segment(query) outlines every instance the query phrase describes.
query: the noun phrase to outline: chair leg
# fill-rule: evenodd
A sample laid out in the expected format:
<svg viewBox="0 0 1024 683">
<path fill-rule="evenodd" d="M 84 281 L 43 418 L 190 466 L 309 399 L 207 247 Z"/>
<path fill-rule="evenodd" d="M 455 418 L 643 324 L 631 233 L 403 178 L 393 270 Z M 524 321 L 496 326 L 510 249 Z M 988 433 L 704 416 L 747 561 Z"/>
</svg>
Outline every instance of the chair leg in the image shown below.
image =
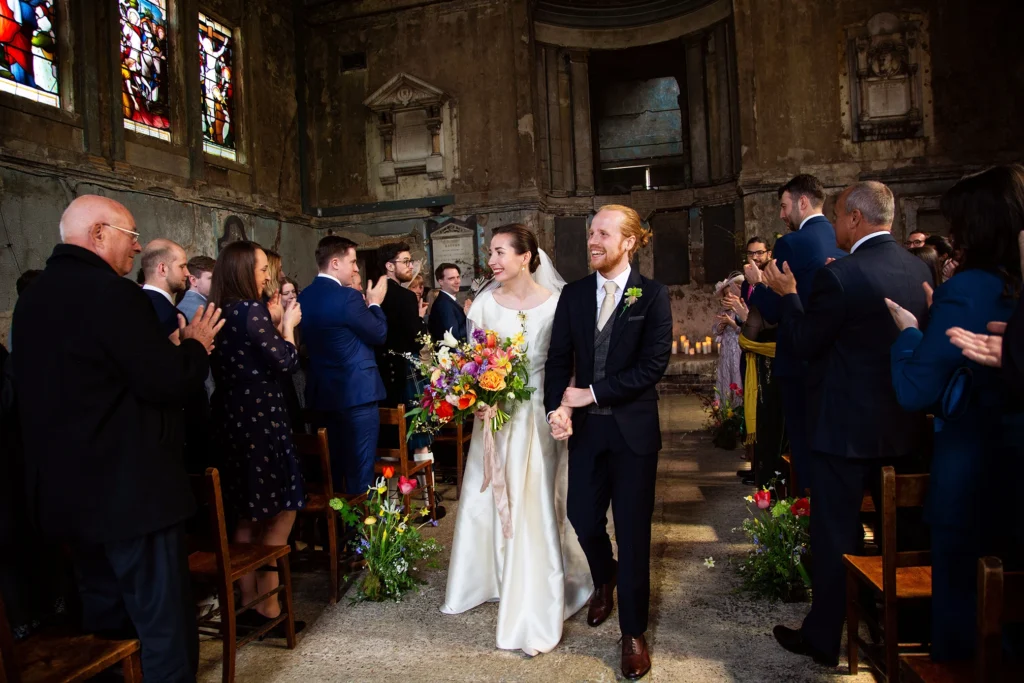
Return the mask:
<svg viewBox="0 0 1024 683">
<path fill-rule="evenodd" d="M 291 574 L 289 564 L 289 558 L 287 555 L 278 559 L 277 562 L 280 575 L 280 581 L 285 585 L 284 595 L 285 609 L 287 610 L 286 629 L 286 640 L 288 649 L 294 649 L 296 646 L 296 641 Z"/>
<path fill-rule="evenodd" d="M 886 671 L 886 679 L 894 683 L 899 683 L 899 641 L 897 620 L 898 616 L 896 601 L 893 597 L 884 601 L 884 636 Z"/>
<path fill-rule="evenodd" d="M 139 652 L 135 652 L 122 661 L 122 670 L 125 683 L 142 683 L 141 660 Z"/>
<path fill-rule="evenodd" d="M 337 534 L 337 521 L 333 509 L 327 509 L 327 536 L 326 543 L 329 555 L 330 567 L 330 604 L 336 604 L 339 598 L 339 552 Z"/>
<path fill-rule="evenodd" d="M 431 518 L 436 522 L 436 507 L 433 468 L 432 463 L 426 470 L 427 477 L 429 477 L 428 482 L 428 498 L 430 514 Z"/>
<path fill-rule="evenodd" d="M 219 597 L 221 620 L 221 636 L 223 651 L 222 676 L 222 683 L 234 683 L 235 676 L 237 645 L 237 618 L 233 584 L 229 583 L 219 591 Z"/>
<path fill-rule="evenodd" d="M 850 675 L 858 674 L 859 656 L 858 646 L 859 642 L 859 606 L 858 601 L 859 583 L 853 572 L 847 571 L 847 653 Z"/>
</svg>

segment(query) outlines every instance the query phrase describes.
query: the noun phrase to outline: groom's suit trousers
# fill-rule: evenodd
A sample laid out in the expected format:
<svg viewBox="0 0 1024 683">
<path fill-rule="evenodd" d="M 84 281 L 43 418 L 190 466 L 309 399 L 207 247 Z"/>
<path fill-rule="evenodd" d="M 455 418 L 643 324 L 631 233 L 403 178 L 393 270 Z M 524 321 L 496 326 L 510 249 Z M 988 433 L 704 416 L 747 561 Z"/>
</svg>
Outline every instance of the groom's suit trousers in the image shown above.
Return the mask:
<svg viewBox="0 0 1024 683">
<path fill-rule="evenodd" d="M 628 445 L 613 415 L 589 414 L 577 432 L 569 458 L 568 515 L 588 560 L 596 587 L 611 582 L 614 565 L 611 543 L 607 530 L 607 510 L 611 502 L 618 552 L 618 574 L 617 583 L 619 624 L 623 634 L 638 637 L 647 632 L 649 611 L 651 522 L 653 512 L 658 453 L 637 454 Z"/>
</svg>

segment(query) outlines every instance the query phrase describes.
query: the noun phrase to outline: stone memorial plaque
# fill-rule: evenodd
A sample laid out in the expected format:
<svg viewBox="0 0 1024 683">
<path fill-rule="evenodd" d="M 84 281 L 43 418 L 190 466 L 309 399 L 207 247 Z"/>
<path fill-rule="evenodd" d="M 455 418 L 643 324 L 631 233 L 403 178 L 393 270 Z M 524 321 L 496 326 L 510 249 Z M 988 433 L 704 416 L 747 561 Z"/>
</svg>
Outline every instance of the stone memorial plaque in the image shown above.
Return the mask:
<svg viewBox="0 0 1024 683">
<path fill-rule="evenodd" d="M 432 233 L 430 237 L 432 249 L 432 270 L 436 269 L 441 263 L 453 263 L 459 266 L 461 273 L 461 287 L 470 287 L 474 276 L 475 256 L 475 230 L 452 223 L 448 223 Z"/>
<path fill-rule="evenodd" d="M 864 85 L 867 92 L 867 115 L 872 118 L 879 118 L 906 115 L 910 109 L 909 85 L 906 78 L 869 81 Z"/>
</svg>

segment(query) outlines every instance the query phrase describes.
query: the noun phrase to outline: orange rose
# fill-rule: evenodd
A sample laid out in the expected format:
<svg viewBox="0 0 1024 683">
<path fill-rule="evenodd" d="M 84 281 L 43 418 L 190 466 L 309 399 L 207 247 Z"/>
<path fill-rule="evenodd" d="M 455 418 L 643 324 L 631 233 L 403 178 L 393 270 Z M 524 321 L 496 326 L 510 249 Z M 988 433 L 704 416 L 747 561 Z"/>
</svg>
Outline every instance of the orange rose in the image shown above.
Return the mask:
<svg viewBox="0 0 1024 683">
<path fill-rule="evenodd" d="M 505 380 L 502 374 L 494 370 L 487 370 L 481 377 L 479 381 L 481 388 L 488 391 L 498 391 L 503 390 L 506 386 Z"/>
<path fill-rule="evenodd" d="M 461 396 L 460 395 L 458 407 L 460 411 L 470 408 L 477 400 L 476 394 L 471 390 L 469 390 Z"/>
</svg>

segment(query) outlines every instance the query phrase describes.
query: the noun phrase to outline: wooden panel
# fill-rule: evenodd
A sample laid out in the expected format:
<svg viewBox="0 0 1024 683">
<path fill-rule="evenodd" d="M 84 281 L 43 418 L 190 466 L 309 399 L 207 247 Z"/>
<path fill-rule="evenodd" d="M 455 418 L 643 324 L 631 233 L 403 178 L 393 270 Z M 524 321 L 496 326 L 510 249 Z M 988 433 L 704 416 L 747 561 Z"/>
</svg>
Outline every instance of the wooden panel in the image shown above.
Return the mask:
<svg viewBox="0 0 1024 683">
<path fill-rule="evenodd" d="M 689 211 L 656 213 L 651 219 L 651 223 L 653 231 L 654 279 L 666 285 L 684 285 L 690 283 L 689 252 Z"/>
<path fill-rule="evenodd" d="M 729 274 L 740 269 L 741 261 L 736 249 L 735 238 L 736 210 L 733 203 L 723 205 L 707 207 L 701 210 L 704 241 L 704 260 L 705 282 L 711 284 L 726 278 Z"/>
<path fill-rule="evenodd" d="M 689 130 L 691 158 L 692 182 L 697 185 L 706 184 L 711 180 L 708 159 L 708 142 L 705 100 L 705 87 L 702 40 L 697 40 L 686 47 L 686 70 L 687 100 L 689 112 Z"/>
<path fill-rule="evenodd" d="M 587 251 L 587 218 L 580 216 L 556 216 L 555 221 L 555 265 L 562 277 L 569 282 L 582 278 L 589 274 L 589 261 Z"/>
</svg>

